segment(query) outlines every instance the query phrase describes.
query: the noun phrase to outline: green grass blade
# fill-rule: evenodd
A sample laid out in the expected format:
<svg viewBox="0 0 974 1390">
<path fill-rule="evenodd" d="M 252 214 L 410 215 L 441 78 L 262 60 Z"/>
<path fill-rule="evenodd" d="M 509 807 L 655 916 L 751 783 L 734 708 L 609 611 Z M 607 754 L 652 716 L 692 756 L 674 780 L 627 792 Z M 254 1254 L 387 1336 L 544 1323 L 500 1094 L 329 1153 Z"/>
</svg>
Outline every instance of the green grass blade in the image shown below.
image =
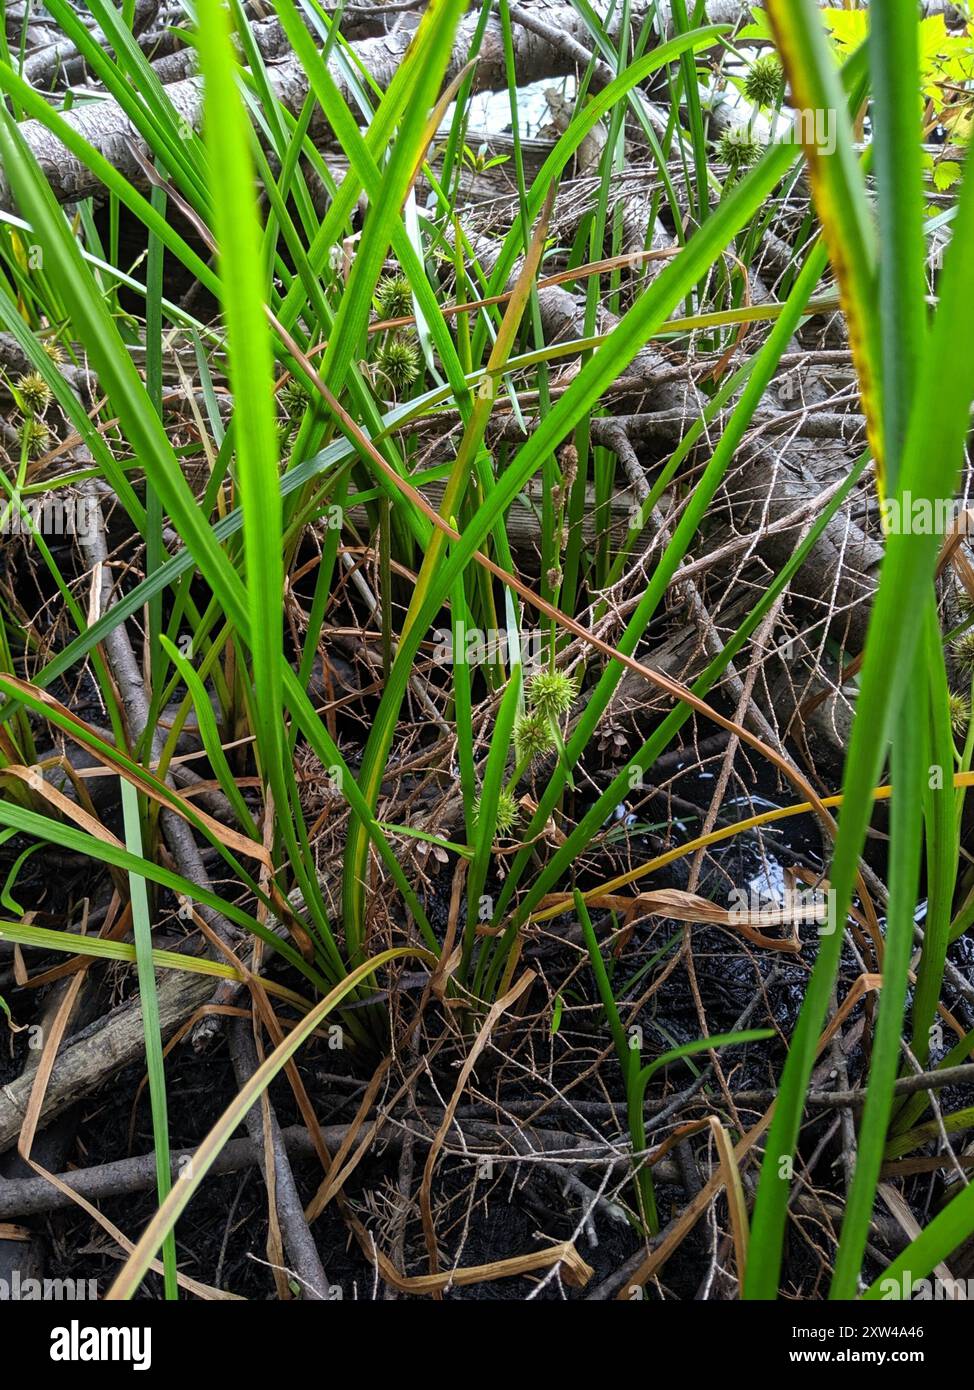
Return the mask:
<svg viewBox="0 0 974 1390">
<path fill-rule="evenodd" d="M 284 774 L 282 666 L 283 656 L 283 569 L 281 540 L 283 512 L 278 482 L 277 428 L 273 402 L 273 367 L 268 327 L 255 269 L 260 263 L 260 234 L 253 195 L 254 175 L 249 149 L 250 130 L 238 92 L 228 16 L 217 0 L 200 0 L 198 46 L 205 93 L 205 123 L 211 158 L 211 198 L 218 244 L 230 363 L 229 371 L 235 404 L 236 478 L 243 513 L 247 597 L 254 676 L 255 731 L 261 764 L 282 813 L 290 802 Z"/>
<path fill-rule="evenodd" d="M 936 535 L 911 535 L 899 530 L 889 535 L 870 624 L 843 786 L 844 798 L 830 876 L 838 925 L 845 922 L 858 869 L 859 855 L 871 815 L 871 790 L 879 779 L 894 716 L 914 669 L 913 661 L 923 622 L 923 605 L 916 602 L 932 580 L 940 538 Z M 966 174 L 960 196 L 956 230 L 944 267 L 940 302 L 921 369 L 902 457 L 901 490 L 924 499 L 933 507 L 954 495 L 974 389 L 974 364 L 956 351 L 974 289 L 974 178 Z M 751 1254 L 745 1284 L 746 1297 L 771 1299 L 776 1293 L 790 1182 L 781 1176 L 795 1152 L 804 1100 L 841 952 L 842 930 L 823 939 L 781 1081 L 778 1102 L 767 1145 L 752 1227 Z"/>
<path fill-rule="evenodd" d="M 861 395 L 881 486 L 883 471 L 881 382 L 879 376 L 881 357 L 877 293 L 877 241 L 839 73 L 830 49 L 815 0 L 769 0 L 768 12 L 791 89 L 791 104 L 804 116 L 802 132 L 815 203 L 839 283 Z M 824 113 L 835 123 L 834 140 L 823 146 L 818 143 L 816 114 Z"/>
<path fill-rule="evenodd" d="M 881 381 L 884 486 L 895 493 L 898 484 L 903 446 L 927 333 L 921 207 L 922 176 L 917 121 L 919 66 L 916 15 L 906 6 L 878 6 L 871 12 L 870 57 L 873 97 L 873 145 L 879 213 L 878 307 L 882 358 L 874 367 Z M 845 1299 L 854 1297 L 870 1224 L 893 1101 L 893 1087 L 897 1073 L 918 889 L 924 807 L 943 798 L 929 789 L 930 744 L 925 725 L 937 664 L 927 680 L 927 658 L 922 645 L 916 653 L 914 675 L 894 724 L 891 758 L 893 787 L 889 862 L 890 877 L 882 987 L 872 1045 L 866 1101 L 859 1128 L 857 1153 L 829 1297 Z M 928 600 L 928 632 L 939 650 L 939 631 L 932 592 Z M 939 998 L 940 975 L 934 989 Z"/>
<path fill-rule="evenodd" d="M 156 1169 L 156 1186 L 159 1202 L 164 1202 L 172 1186 L 165 1072 L 152 946 L 152 932 L 146 881 L 141 875 L 130 872 L 129 879 L 137 974 L 143 1022 Z M 141 857 L 142 845 L 138 796 L 131 784 L 120 778 L 122 805 L 126 842 L 130 852 Z M 178 1296 L 175 1238 L 171 1227 L 163 1244 L 164 1286 L 166 1300 L 176 1300 Z"/>
<path fill-rule="evenodd" d="M 858 1278 L 870 1226 L 893 1101 L 893 1088 L 899 1068 L 900 1045 L 914 935 L 914 913 L 919 881 L 924 802 L 916 790 L 926 780 L 928 760 L 927 742 L 922 736 L 927 700 L 925 686 L 911 686 L 903 708 L 903 724 L 909 716 L 914 720 L 913 738 L 894 738 L 891 766 L 893 788 L 903 788 L 903 795 L 892 795 L 889 891 L 881 990 L 872 1045 L 866 1099 L 859 1126 L 855 1167 L 848 1194 L 829 1297 L 846 1300 L 856 1296 Z M 834 923 L 837 933 L 842 924 Z"/>
<path fill-rule="evenodd" d="M 480 917 L 480 901 L 490 864 L 490 858 L 496 830 L 498 803 L 503 786 L 505 769 L 512 741 L 513 730 L 521 699 L 522 669 L 519 661 L 513 666 L 511 676 L 501 702 L 491 739 L 472 839 L 474 854 L 467 881 L 468 913 L 463 938 L 460 979 L 466 981 L 476 938 L 476 925 Z"/>
</svg>

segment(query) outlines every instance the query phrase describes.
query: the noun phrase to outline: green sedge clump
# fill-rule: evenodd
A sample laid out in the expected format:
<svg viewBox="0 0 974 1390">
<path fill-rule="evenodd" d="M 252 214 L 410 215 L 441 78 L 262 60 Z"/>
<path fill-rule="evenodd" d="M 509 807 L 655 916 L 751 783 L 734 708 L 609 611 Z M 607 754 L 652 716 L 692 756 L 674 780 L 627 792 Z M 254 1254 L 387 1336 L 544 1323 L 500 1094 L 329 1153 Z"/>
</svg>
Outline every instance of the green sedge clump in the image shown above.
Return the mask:
<svg viewBox="0 0 974 1390">
<path fill-rule="evenodd" d="M 763 148 L 762 144 L 748 127 L 742 126 L 723 132 L 717 142 L 716 153 L 718 162 L 727 166 L 734 173 L 741 169 L 749 168 L 756 162 Z"/>
<path fill-rule="evenodd" d="M 948 708 L 952 730 L 958 735 L 965 735 L 970 722 L 971 712 L 971 704 L 970 699 L 966 694 L 950 692 L 948 696 Z"/>
<path fill-rule="evenodd" d="M 517 823 L 519 816 L 519 808 L 513 793 L 507 789 L 502 789 L 499 795 L 495 820 L 496 833 L 503 836 L 507 836 Z M 477 797 L 474 804 L 474 819 L 479 822 L 481 811 L 481 799 Z"/>
<path fill-rule="evenodd" d="M 527 687 L 527 699 L 532 708 L 547 718 L 557 719 L 567 714 L 578 693 L 579 683 L 577 677 L 558 670 L 542 670 L 532 677 Z"/>
<path fill-rule="evenodd" d="M 420 354 L 417 345 L 408 338 L 398 335 L 389 338 L 378 350 L 375 357 L 375 367 L 397 391 L 409 386 L 418 379 L 420 368 Z"/>
<path fill-rule="evenodd" d="M 35 459 L 45 454 L 51 447 L 52 435 L 51 431 L 43 421 L 29 416 L 23 420 L 18 429 L 18 442 L 28 458 Z"/>
<path fill-rule="evenodd" d="M 65 355 L 63 349 L 56 339 L 47 339 L 42 342 L 42 346 L 43 350 L 47 356 L 54 364 L 59 365 L 63 363 L 65 359 Z"/>
<path fill-rule="evenodd" d="M 755 61 L 748 71 L 744 81 L 744 90 L 747 97 L 753 103 L 767 107 L 776 106 L 784 96 L 784 73 L 779 59 L 773 54 L 766 54 Z"/>
<path fill-rule="evenodd" d="M 974 629 L 970 629 L 955 640 L 952 644 L 952 651 L 957 664 L 964 670 L 970 673 L 974 673 Z"/>
<path fill-rule="evenodd" d="M 381 277 L 376 288 L 376 302 L 379 313 L 383 319 L 392 319 L 412 315 L 412 295 L 408 279 L 399 273 Z"/>
<path fill-rule="evenodd" d="M 522 765 L 538 760 L 550 752 L 555 746 L 555 740 L 549 719 L 538 710 L 534 710 L 516 719 L 513 733 L 515 749 L 518 763 Z"/>
<path fill-rule="evenodd" d="M 38 372 L 34 371 L 21 376 L 14 383 L 15 389 L 21 401 L 24 410 L 38 416 L 44 414 L 52 399 L 52 393 L 43 376 Z"/>
</svg>

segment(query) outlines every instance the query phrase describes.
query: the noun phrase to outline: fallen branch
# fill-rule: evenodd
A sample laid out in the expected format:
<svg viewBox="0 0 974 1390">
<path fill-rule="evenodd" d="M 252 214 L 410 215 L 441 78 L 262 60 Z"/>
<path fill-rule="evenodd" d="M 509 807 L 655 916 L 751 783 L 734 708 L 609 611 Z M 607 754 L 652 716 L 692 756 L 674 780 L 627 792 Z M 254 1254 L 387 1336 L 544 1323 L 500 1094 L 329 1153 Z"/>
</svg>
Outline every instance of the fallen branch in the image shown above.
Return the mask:
<svg viewBox="0 0 974 1390">
<path fill-rule="evenodd" d="M 559 1132 L 467 1120 L 459 1125 L 466 1153 L 475 1157 L 488 1157 L 497 1162 L 543 1162 L 546 1167 L 590 1165 L 608 1164 L 620 1168 L 629 1164 L 628 1152 L 621 1158 L 612 1146 L 583 1141 Z M 91 1202 L 156 1188 L 156 1161 L 153 1153 L 59 1174 L 61 1182 Z M 71 1197 L 41 1178 L 0 1178 L 0 1220 L 22 1218 L 72 1207 Z M 258 1163 L 260 1148 L 250 1137 L 230 1141 L 214 1161 L 209 1174 L 217 1176 L 246 1169 Z M 314 1159 L 317 1155 L 316 1140 L 304 1126 L 294 1125 L 281 1130 L 284 1146 L 292 1159 Z M 434 1133 L 396 1127 L 385 1132 L 379 1142 L 383 1151 L 396 1151 L 408 1137 L 431 1146 Z M 329 1149 L 337 1149 L 361 1127 L 357 1123 L 323 1126 L 320 1133 Z M 662 1182 L 678 1182 L 678 1171 L 673 1161 L 663 1160 L 654 1166 L 654 1173 Z M 177 1178 L 196 1150 L 173 1151 L 171 1158 L 173 1177 Z M 523 1147 L 527 1142 L 541 1150 L 541 1156 Z M 443 1152 L 456 1157 L 458 1152 L 447 1145 Z M 566 1141 L 573 1141 L 577 1147 L 566 1148 Z"/>
</svg>

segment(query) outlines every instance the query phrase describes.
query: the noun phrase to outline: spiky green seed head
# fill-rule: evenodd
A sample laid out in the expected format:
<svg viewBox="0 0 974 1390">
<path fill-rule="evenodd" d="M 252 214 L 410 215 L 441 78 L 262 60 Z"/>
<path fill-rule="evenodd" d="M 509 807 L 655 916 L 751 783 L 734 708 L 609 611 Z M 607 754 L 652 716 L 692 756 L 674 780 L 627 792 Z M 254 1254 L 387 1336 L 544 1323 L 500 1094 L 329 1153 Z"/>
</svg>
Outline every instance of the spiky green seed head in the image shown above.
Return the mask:
<svg viewBox="0 0 974 1390">
<path fill-rule="evenodd" d="M 567 714 L 578 693 L 579 683 L 577 677 L 558 670 L 542 670 L 532 677 L 527 686 L 527 699 L 532 708 L 548 718 L 559 718 Z"/>
<path fill-rule="evenodd" d="M 379 313 L 383 319 L 390 319 L 404 317 L 412 314 L 412 300 L 411 289 L 408 279 L 400 274 L 391 274 L 381 278 L 376 288 L 376 301 Z"/>
<path fill-rule="evenodd" d="M 716 153 L 718 162 L 727 166 L 734 173 L 743 168 L 747 168 L 754 164 L 761 153 L 763 146 L 748 126 L 740 126 L 723 132 L 717 142 Z"/>
<path fill-rule="evenodd" d="M 416 381 L 420 370 L 420 354 L 417 345 L 408 338 L 401 336 L 395 336 L 386 341 L 376 353 L 375 364 L 378 370 L 396 390 L 401 390 Z"/>
<path fill-rule="evenodd" d="M 969 629 L 954 641 L 952 645 L 952 652 L 958 665 L 967 672 L 974 673 L 974 629 Z"/>
<path fill-rule="evenodd" d="M 517 719 L 514 726 L 514 742 L 518 764 L 533 762 L 543 757 L 555 747 L 555 741 L 549 719 L 538 710 L 534 710 Z"/>
<path fill-rule="evenodd" d="M 499 796 L 495 821 L 495 830 L 498 835 L 507 836 L 519 820 L 519 808 L 516 800 L 512 792 L 506 789 L 502 789 Z M 481 811 L 481 799 L 477 797 L 474 804 L 474 818 L 479 822 Z"/>
<path fill-rule="evenodd" d="M 18 434 L 19 443 L 29 458 L 36 459 L 47 453 L 51 445 L 52 437 L 51 430 L 43 421 L 29 416 L 23 420 L 19 427 Z"/>
<path fill-rule="evenodd" d="M 974 620 L 974 596 L 965 588 L 960 588 L 957 593 L 957 607 L 961 615 L 970 620 Z"/>
<path fill-rule="evenodd" d="M 301 417 L 310 401 L 310 395 L 303 383 L 294 378 L 290 378 L 281 389 L 279 399 L 287 415 L 292 419 Z"/>
<path fill-rule="evenodd" d="M 47 339 L 42 342 L 42 347 L 44 352 L 52 362 L 58 365 L 64 362 L 65 358 L 64 350 L 58 342 L 54 339 Z"/>
<path fill-rule="evenodd" d="M 39 372 L 34 371 L 21 376 L 15 381 L 15 388 L 23 404 L 24 409 L 35 415 L 43 415 L 51 401 L 52 393 L 47 383 Z"/>
<path fill-rule="evenodd" d="M 971 715 L 971 704 L 970 699 L 966 694 L 950 692 L 948 698 L 948 704 L 951 726 L 955 734 L 960 735 L 966 734 Z"/>
<path fill-rule="evenodd" d="M 776 106 L 784 94 L 784 73 L 779 59 L 773 54 L 765 54 L 754 62 L 745 77 L 744 86 L 745 94 L 751 102 L 767 107 Z"/>
</svg>

